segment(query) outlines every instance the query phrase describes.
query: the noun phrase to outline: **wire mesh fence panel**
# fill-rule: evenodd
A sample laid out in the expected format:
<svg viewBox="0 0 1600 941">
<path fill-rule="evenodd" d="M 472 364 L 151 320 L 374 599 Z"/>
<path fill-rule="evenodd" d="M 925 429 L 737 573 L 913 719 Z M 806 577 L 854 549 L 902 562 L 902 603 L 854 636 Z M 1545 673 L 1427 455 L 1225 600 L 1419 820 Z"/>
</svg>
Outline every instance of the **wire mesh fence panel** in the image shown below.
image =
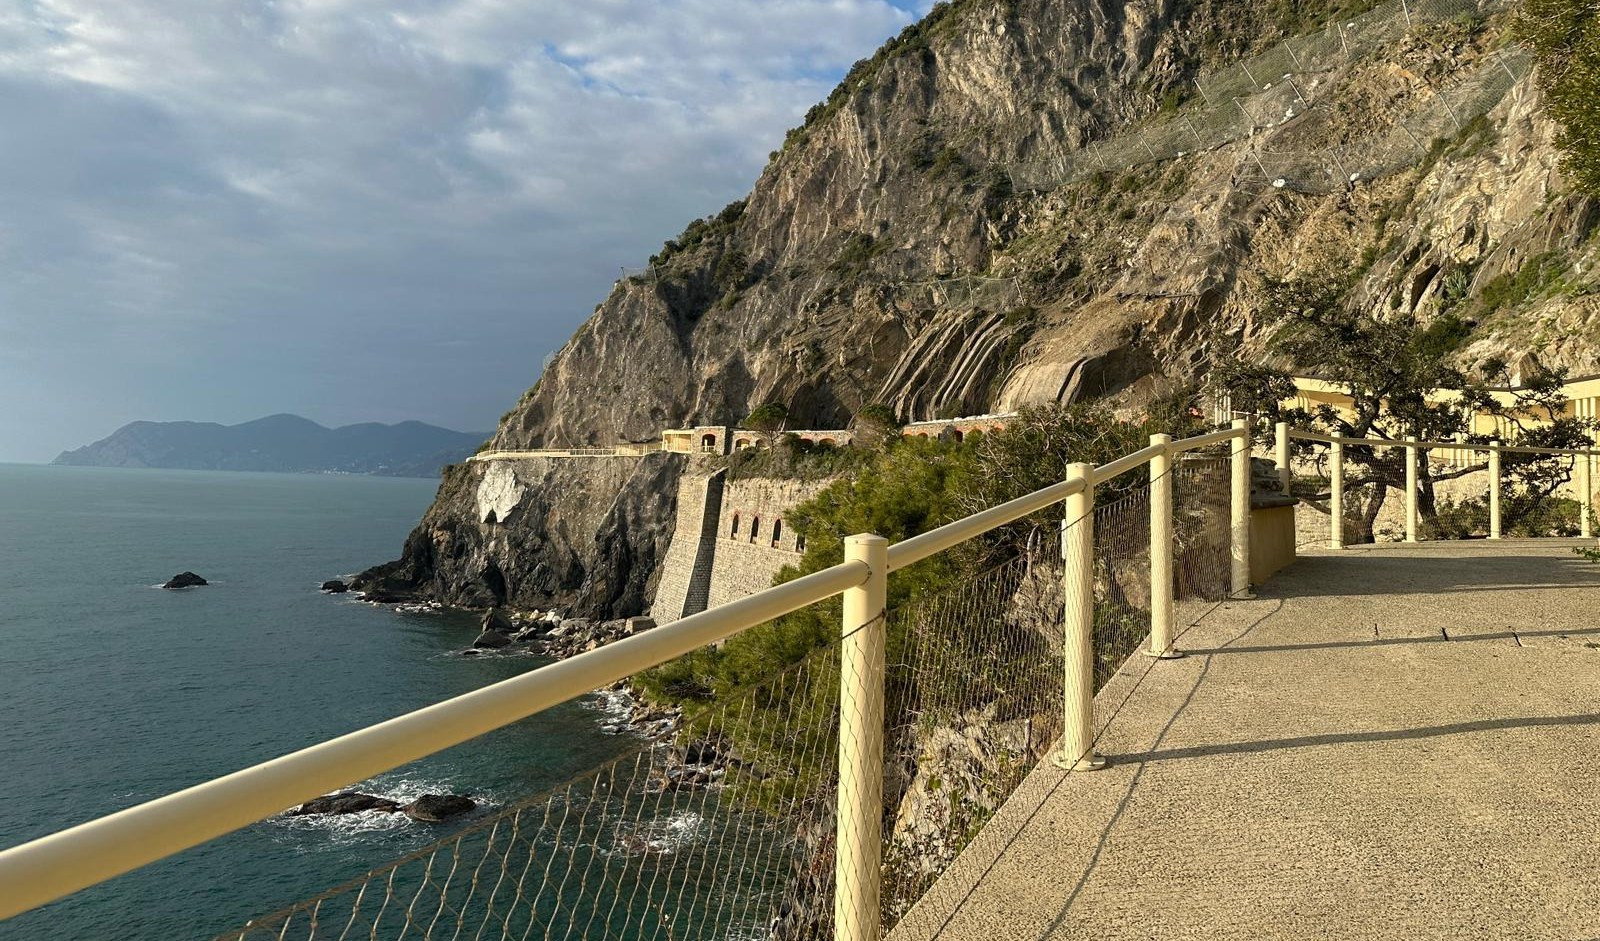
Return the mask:
<svg viewBox="0 0 1600 941">
<path fill-rule="evenodd" d="M 838 650 L 834 645 L 750 687 L 719 696 L 713 706 L 686 709 L 672 741 L 650 742 L 558 788 L 504 809 L 356 881 L 220 936 L 227 939 L 370 939 L 629 939 L 822 939 L 832 937 L 833 791 L 837 760 Z"/>
<path fill-rule="evenodd" d="M 1174 507 L 1174 561 L 1177 633 L 1190 626 L 1228 596 L 1231 585 L 1231 469 L 1229 458 L 1191 453 L 1175 461 L 1173 473 Z"/>
<path fill-rule="evenodd" d="M 884 928 L 892 928 L 927 891 L 1060 737 L 1062 716 L 1062 572 L 1059 540 L 1041 531 L 1025 542 L 1018 558 L 964 579 L 960 588 L 924 595 L 891 611 L 885 775 L 886 816 L 882 903 Z"/>
<path fill-rule="evenodd" d="M 1313 547 L 1327 547 L 1332 539 L 1331 500 L 1332 470 L 1330 462 L 1332 448 L 1326 442 L 1299 442 L 1292 458 L 1289 495 L 1295 498 L 1295 542 L 1297 550 Z"/>
<path fill-rule="evenodd" d="M 1094 687 L 1097 691 L 1113 676 L 1127 658 L 1143 644 L 1150 631 L 1151 586 L 1150 571 L 1150 488 L 1145 485 L 1095 507 L 1094 520 Z"/>
</svg>

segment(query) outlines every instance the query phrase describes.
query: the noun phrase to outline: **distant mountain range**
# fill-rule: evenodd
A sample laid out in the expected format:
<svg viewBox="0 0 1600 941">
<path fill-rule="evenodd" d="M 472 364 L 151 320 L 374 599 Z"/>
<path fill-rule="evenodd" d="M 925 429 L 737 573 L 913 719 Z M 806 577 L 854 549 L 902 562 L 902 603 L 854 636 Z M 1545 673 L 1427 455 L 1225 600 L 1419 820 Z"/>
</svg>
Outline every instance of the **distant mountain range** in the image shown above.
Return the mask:
<svg viewBox="0 0 1600 941">
<path fill-rule="evenodd" d="M 132 422 L 100 441 L 60 454 L 52 464 L 84 466 L 286 472 L 327 472 L 395 476 L 436 477 L 444 465 L 462 461 L 490 436 L 486 433 L 457 432 L 413 420 L 396 424 L 362 423 L 331 429 L 297 415 L 279 414 L 235 425 L 198 422 Z"/>
</svg>

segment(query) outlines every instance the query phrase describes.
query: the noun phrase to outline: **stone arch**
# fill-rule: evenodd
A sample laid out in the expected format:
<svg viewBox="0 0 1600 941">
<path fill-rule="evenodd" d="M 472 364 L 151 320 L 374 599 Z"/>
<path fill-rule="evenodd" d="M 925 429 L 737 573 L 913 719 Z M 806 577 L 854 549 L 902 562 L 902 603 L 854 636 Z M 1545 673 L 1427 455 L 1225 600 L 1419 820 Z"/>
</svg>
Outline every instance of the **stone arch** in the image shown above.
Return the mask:
<svg viewBox="0 0 1600 941">
<path fill-rule="evenodd" d="M 773 522 L 771 538 L 771 546 L 775 548 L 779 547 L 783 529 L 783 520 L 780 518 Z"/>
<path fill-rule="evenodd" d="M 806 547 L 806 540 L 804 535 L 800 533 L 797 533 L 795 539 L 795 548 L 797 552 L 804 552 Z"/>
<path fill-rule="evenodd" d="M 700 449 L 702 453 L 714 453 L 717 449 L 717 435 L 714 433 L 708 433 L 701 436 Z"/>
<path fill-rule="evenodd" d="M 730 538 L 735 538 L 739 535 L 741 522 L 740 515 L 736 510 L 732 516 Z"/>
<path fill-rule="evenodd" d="M 752 519 L 749 541 L 753 543 L 759 539 L 761 522 L 759 514 Z"/>
</svg>

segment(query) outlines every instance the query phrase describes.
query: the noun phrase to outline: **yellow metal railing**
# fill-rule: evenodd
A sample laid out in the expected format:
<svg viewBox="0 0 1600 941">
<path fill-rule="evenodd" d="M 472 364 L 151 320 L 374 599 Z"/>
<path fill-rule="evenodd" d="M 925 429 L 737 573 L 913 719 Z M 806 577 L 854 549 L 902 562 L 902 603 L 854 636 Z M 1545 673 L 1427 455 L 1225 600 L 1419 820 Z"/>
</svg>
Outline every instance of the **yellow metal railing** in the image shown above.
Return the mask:
<svg viewBox="0 0 1600 941">
<path fill-rule="evenodd" d="M 1329 547 L 1337 550 L 1345 547 L 1344 519 L 1346 447 L 1355 446 L 1404 450 L 1405 478 L 1403 490 L 1405 541 L 1413 543 L 1419 540 L 1419 461 L 1435 450 L 1445 451 L 1454 463 L 1461 463 L 1464 455 L 1486 455 L 1485 465 L 1489 539 L 1502 539 L 1503 453 L 1516 453 L 1568 457 L 1574 461 L 1580 510 L 1580 537 L 1593 536 L 1593 502 L 1592 467 L 1599 450 L 1550 448 L 1512 445 L 1496 441 L 1482 442 L 1423 440 L 1412 437 L 1398 439 L 1341 437 L 1293 427 L 1282 422 L 1275 424 L 1274 463 L 1283 491 L 1288 494 L 1293 472 L 1290 442 L 1295 439 L 1329 445 L 1328 462 L 1330 526 Z"/>
<path fill-rule="evenodd" d="M 1098 467 L 1074 463 L 1062 482 L 890 546 L 878 535 L 858 535 L 846 540 L 846 559 L 838 565 L 458 697 L 10 849 L 0 853 L 0 920 L 18 914 L 273 816 L 292 806 L 456 745 L 834 596 L 842 596 L 834 911 L 836 938 L 870 941 L 880 932 L 887 579 L 890 573 L 1062 502 L 1066 505 L 1061 535 L 1064 682 L 1063 727 L 1057 762 L 1080 770 L 1099 766 L 1092 750 L 1095 611 L 1095 488 L 1124 473 L 1150 467 L 1149 566 L 1150 654 L 1174 656 L 1172 618 L 1174 586 L 1172 525 L 1174 457 L 1206 447 L 1229 443 L 1229 591 L 1236 596 L 1248 592 L 1250 432 L 1242 419 L 1231 428 L 1177 441 L 1153 435 L 1150 446 Z"/>
</svg>

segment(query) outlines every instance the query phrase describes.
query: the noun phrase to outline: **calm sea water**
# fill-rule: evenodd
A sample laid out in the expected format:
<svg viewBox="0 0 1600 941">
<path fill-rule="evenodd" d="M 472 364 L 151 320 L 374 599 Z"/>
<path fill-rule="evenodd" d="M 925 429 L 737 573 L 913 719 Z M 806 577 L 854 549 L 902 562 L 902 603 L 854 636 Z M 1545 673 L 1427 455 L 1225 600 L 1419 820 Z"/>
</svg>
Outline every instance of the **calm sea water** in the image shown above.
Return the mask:
<svg viewBox="0 0 1600 941">
<path fill-rule="evenodd" d="M 461 614 L 404 615 L 317 591 L 320 582 L 392 557 L 433 496 L 435 482 L 405 479 L 0 465 L 0 848 L 19 843 L 533 668 L 543 662 L 525 654 L 469 658 L 456 655 L 476 634 L 475 619 Z M 4 941 L 205 938 L 348 879 L 447 832 L 396 816 L 268 821 L 0 925 Z M 545 789 L 638 743 L 599 732 L 602 713 L 575 703 L 367 783 L 363 790 L 401 798 L 432 790 L 473 794 L 494 806 Z M 186 568 L 212 581 L 207 587 L 172 593 L 154 586 Z"/>
</svg>

